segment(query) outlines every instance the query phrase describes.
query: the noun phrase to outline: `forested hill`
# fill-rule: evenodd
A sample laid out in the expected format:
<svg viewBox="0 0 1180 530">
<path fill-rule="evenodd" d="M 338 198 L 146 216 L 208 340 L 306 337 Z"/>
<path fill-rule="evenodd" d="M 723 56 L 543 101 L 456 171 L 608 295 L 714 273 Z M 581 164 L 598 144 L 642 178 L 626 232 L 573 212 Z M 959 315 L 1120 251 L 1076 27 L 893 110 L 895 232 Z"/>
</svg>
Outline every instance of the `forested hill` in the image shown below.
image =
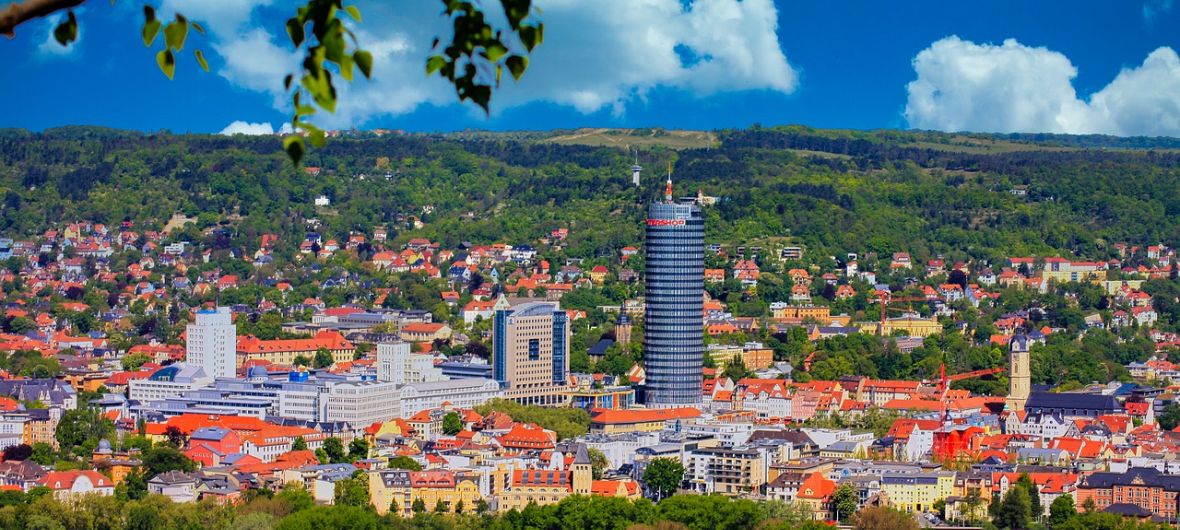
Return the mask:
<svg viewBox="0 0 1180 530">
<path fill-rule="evenodd" d="M 0 130 L 0 235 L 18 238 L 42 232 L 51 223 L 80 220 L 116 223 L 128 218 L 141 229 L 162 228 L 174 212 L 199 218 L 199 228 L 224 223 L 227 247 L 254 248 L 261 233 L 280 233 L 291 252 L 306 229 L 305 219 L 319 219 L 326 234 L 340 239 L 352 230 L 369 234 L 377 223 L 390 227 L 401 238 L 423 236 L 443 241 L 532 243 L 555 228 L 570 227 L 569 255 L 605 255 L 641 241 L 639 201 L 662 193 L 665 165 L 671 163 L 678 193 L 719 197 L 717 205 L 706 210 L 710 243 L 757 244 L 768 241 L 795 241 L 807 245 L 809 257 L 844 253 L 909 251 L 920 259 L 935 254 L 996 260 L 1008 255 L 1051 254 L 1097 258 L 1113 254 L 1113 242 L 1175 244 L 1180 238 L 1180 147 L 1178 140 L 1047 135 L 968 135 L 891 131 L 825 131 L 800 127 L 760 128 L 702 133 L 662 130 L 373 136 L 361 134 L 336 138 L 304 160 L 319 171 L 293 168 L 276 138 L 146 134 L 87 127 L 73 127 L 37 132 Z M 646 169 L 642 190 L 630 186 L 631 146 L 639 147 L 638 160 Z M 332 200 L 330 206 L 317 208 L 312 201 L 320 194 Z M 419 217 L 425 226 L 414 229 L 410 217 Z"/>
</svg>

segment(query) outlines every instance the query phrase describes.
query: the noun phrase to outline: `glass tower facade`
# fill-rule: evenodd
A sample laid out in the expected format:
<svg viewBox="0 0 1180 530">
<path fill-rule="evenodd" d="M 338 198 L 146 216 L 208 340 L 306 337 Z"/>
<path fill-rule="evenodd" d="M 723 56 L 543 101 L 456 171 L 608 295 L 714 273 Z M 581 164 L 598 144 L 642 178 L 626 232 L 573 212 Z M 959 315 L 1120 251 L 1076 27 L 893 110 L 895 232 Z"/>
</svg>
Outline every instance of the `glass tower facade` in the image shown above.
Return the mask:
<svg viewBox="0 0 1180 530">
<path fill-rule="evenodd" d="M 644 362 L 646 374 L 646 404 L 654 407 L 699 404 L 702 396 L 703 340 L 704 239 L 703 220 L 700 208 L 694 204 L 675 204 L 668 201 L 650 204 L 646 226 L 646 302 L 644 330 Z"/>
</svg>

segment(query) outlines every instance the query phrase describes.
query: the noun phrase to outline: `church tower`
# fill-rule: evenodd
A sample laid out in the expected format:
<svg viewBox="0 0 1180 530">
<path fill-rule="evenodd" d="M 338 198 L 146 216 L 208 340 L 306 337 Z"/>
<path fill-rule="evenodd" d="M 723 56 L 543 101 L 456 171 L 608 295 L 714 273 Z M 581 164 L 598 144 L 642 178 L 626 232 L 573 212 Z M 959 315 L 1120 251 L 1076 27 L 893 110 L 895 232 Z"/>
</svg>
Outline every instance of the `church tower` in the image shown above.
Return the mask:
<svg viewBox="0 0 1180 530">
<path fill-rule="evenodd" d="M 591 491 L 592 481 L 592 464 L 585 444 L 579 443 L 575 453 L 575 457 L 570 466 L 571 476 L 572 493 L 576 495 L 589 495 Z"/>
<path fill-rule="evenodd" d="M 615 337 L 615 341 L 620 347 L 625 348 L 630 342 L 632 330 L 632 323 L 630 317 L 621 312 L 616 320 L 614 329 Z"/>
<path fill-rule="evenodd" d="M 1009 391 L 1006 400 L 1006 410 L 1013 411 L 1023 411 L 1030 393 L 1030 364 L 1028 342 L 1026 335 L 1020 334 L 1013 337 L 1010 346 L 1010 354 Z"/>
</svg>

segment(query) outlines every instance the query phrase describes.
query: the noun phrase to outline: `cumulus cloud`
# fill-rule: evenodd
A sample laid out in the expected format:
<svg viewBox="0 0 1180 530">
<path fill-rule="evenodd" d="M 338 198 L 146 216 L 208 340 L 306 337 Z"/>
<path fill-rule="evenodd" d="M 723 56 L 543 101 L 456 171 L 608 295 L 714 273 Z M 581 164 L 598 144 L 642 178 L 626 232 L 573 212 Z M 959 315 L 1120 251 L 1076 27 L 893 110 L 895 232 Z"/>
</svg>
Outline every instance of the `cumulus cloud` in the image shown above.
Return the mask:
<svg viewBox="0 0 1180 530">
<path fill-rule="evenodd" d="M 269 122 L 252 123 L 240 120 L 231 123 L 218 133 L 224 135 L 234 135 L 238 134 L 251 135 L 273 135 L 275 131 Z M 289 132 L 289 124 L 286 125 L 285 130 Z"/>
<path fill-rule="evenodd" d="M 1009 38 L 1000 45 L 972 43 L 953 36 L 935 42 L 916 56 L 912 63 L 918 77 L 907 85 L 908 97 L 904 114 L 911 127 L 951 131 L 1089 133 L 1124 135 L 1180 135 L 1180 59 L 1172 49 L 1163 47 L 1151 52 L 1141 66 L 1125 69 L 1108 85 L 1085 100 L 1079 97 L 1071 82 L 1078 71 L 1064 54 L 1042 47 L 1029 47 Z"/>
<path fill-rule="evenodd" d="M 799 77 L 782 50 L 776 34 L 777 11 L 772 0 L 697 0 L 688 5 L 680 0 L 540 0 L 539 4 L 546 27 L 545 43 L 534 52 L 528 73 L 518 85 L 508 75 L 493 99 L 493 112 L 537 101 L 548 101 L 589 113 L 607 109 L 619 115 L 656 87 L 668 87 L 701 97 L 724 91 L 765 90 L 789 93 L 796 89 Z M 391 6 L 386 2 L 367 0 L 360 3 L 366 22 L 354 28 L 363 47 L 374 54 L 373 79 L 338 84 L 340 99 L 336 114 L 318 114 L 313 120 L 326 127 L 356 126 L 373 117 L 407 113 L 423 105 L 445 105 L 455 101 L 453 89 L 439 78 L 424 76 L 424 65 L 433 36 L 448 34 L 450 28 L 434 3 L 412 2 Z M 197 18 L 206 17 L 216 40 L 212 49 L 227 61 L 221 75 L 240 87 L 273 95 L 276 109 L 290 111 L 281 83 L 283 75 L 297 68 L 299 57 L 292 53 L 285 35 L 250 26 L 248 12 L 270 0 L 216 0 Z M 165 4 L 183 12 L 208 2 L 192 0 L 168 0 Z"/>
</svg>

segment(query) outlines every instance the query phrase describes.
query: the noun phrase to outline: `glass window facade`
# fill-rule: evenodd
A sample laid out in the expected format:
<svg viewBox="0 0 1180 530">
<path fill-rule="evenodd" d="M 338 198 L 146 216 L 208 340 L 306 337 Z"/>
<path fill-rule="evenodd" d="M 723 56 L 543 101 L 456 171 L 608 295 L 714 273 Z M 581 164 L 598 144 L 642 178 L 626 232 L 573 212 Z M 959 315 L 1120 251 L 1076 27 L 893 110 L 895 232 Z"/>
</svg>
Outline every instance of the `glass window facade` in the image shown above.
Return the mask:
<svg viewBox="0 0 1180 530">
<path fill-rule="evenodd" d="M 646 233 L 646 296 L 644 354 L 646 377 L 646 403 L 657 406 L 700 404 L 704 347 L 703 334 L 704 244 L 703 220 L 699 207 L 694 204 L 654 203 L 650 205 Z"/>
</svg>

